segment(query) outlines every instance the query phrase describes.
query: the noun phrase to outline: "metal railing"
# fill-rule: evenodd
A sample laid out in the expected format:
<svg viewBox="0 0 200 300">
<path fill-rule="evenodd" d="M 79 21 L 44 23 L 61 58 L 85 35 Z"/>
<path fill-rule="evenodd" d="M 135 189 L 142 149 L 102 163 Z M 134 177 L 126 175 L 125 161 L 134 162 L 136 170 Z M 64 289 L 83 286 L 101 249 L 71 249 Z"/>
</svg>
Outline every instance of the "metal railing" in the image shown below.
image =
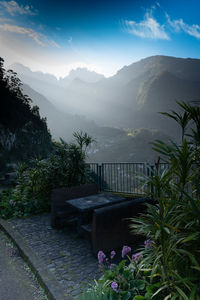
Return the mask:
<svg viewBox="0 0 200 300">
<path fill-rule="evenodd" d="M 147 186 L 143 184 L 141 179 L 145 176 L 150 178 L 155 173 L 157 166 L 146 163 L 104 163 L 100 164 L 96 163 L 86 163 L 86 172 L 90 181 L 98 184 L 100 191 L 116 192 L 129 194 L 144 195 L 147 191 Z M 170 164 L 164 163 L 159 163 L 159 172 L 162 173 L 162 171 L 170 169 Z M 192 183 L 188 183 L 186 190 L 188 194 L 192 194 Z M 148 192 L 154 193 L 154 186 L 151 184 L 148 188 Z"/>
<path fill-rule="evenodd" d="M 86 166 L 86 170 L 90 180 L 98 184 L 101 191 L 117 192 L 122 193 L 143 195 L 146 190 L 146 186 L 142 186 L 141 181 L 139 177 L 142 176 L 152 176 L 155 166 L 151 165 L 147 163 L 104 163 L 100 164 L 94 163 L 88 163 Z M 160 164 L 159 168 L 167 168 L 170 167 L 166 164 Z"/>
<path fill-rule="evenodd" d="M 103 163 L 102 166 L 102 188 L 103 190 L 119 192 L 127 193 L 142 194 L 144 193 L 144 190 L 141 185 L 137 177 L 136 178 L 136 174 L 146 174 L 146 165 L 143 163 Z"/>
</svg>

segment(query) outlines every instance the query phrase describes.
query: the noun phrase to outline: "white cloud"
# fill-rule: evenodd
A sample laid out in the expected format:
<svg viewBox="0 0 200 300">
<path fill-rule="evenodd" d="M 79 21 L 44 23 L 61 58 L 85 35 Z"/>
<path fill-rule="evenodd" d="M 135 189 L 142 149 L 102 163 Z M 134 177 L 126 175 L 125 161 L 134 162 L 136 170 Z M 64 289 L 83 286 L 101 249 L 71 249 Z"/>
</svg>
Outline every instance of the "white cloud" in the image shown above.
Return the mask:
<svg viewBox="0 0 200 300">
<path fill-rule="evenodd" d="M 176 32 L 185 32 L 185 33 L 198 39 L 200 39 L 200 26 L 197 24 L 195 24 L 189 25 L 184 22 L 183 19 L 175 20 L 172 21 L 169 16 L 169 15 L 166 14 L 167 19 L 170 26 Z"/>
<path fill-rule="evenodd" d="M 152 17 L 151 14 L 147 13 L 146 13 L 144 18 L 145 19 L 138 23 L 134 21 L 130 21 L 126 20 L 124 21 L 126 28 L 126 32 L 127 30 L 130 34 L 138 36 L 144 38 L 156 39 L 160 39 L 169 40 L 170 39 L 168 35 L 165 31 L 164 25 L 160 25 L 157 21 L 157 20 Z"/>
<path fill-rule="evenodd" d="M 12 22 L 12 19 L 8 18 L 0 17 L 0 23 L 11 22 Z"/>
<path fill-rule="evenodd" d="M 15 1 L 0 1 L 1 6 L 3 6 L 11 16 L 13 16 L 17 14 L 26 15 L 37 15 L 37 11 L 33 11 L 31 7 L 29 5 L 23 6 L 21 4 L 21 6 Z"/>
<path fill-rule="evenodd" d="M 0 30 L 7 32 L 19 34 L 27 36 L 31 38 L 38 44 L 41 46 L 50 46 L 60 48 L 60 47 L 55 41 L 51 40 L 49 40 L 46 36 L 42 34 L 37 32 L 30 28 L 27 28 L 15 25 L 5 24 L 0 24 Z"/>
</svg>

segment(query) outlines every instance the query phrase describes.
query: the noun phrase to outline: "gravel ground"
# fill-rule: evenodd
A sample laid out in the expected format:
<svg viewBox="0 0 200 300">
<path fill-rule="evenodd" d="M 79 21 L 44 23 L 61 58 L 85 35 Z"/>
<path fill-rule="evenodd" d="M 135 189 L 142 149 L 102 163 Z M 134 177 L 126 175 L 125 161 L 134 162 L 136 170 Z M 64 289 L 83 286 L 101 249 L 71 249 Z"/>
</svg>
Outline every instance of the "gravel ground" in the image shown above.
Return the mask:
<svg viewBox="0 0 200 300">
<path fill-rule="evenodd" d="M 19 254 L 18 250 L 6 235 L 0 230 L 0 300 L 48 300 L 48 298 L 38 282 L 30 269 Z"/>
</svg>

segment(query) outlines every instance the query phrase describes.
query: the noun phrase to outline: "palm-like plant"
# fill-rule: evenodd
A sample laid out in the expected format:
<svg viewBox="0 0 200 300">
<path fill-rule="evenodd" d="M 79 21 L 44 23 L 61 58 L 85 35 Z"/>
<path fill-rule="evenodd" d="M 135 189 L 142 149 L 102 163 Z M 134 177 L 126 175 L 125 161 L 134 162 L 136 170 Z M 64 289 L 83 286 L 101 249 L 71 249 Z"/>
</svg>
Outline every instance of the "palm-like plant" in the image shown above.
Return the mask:
<svg viewBox="0 0 200 300">
<path fill-rule="evenodd" d="M 165 291 L 166 299 L 184 299 L 191 300 L 200 299 L 199 287 L 200 269 L 200 205 L 199 162 L 199 147 L 200 145 L 198 137 L 200 136 L 200 112 L 199 107 L 189 105 L 183 102 L 178 104 L 184 111 L 182 116 L 173 111 L 172 114 L 163 113 L 178 122 L 182 130 L 182 144 L 178 145 L 173 141 L 168 145 L 161 141 L 157 141 L 153 144 L 154 150 L 161 154 L 170 165 L 169 169 L 162 171 L 157 167 L 151 177 L 147 179 L 147 184 L 153 184 L 154 188 L 153 196 L 155 201 L 155 205 L 147 204 L 147 213 L 133 219 L 132 228 L 135 232 L 142 234 L 152 240 L 154 246 L 148 250 L 144 250 L 146 264 L 151 270 L 151 278 L 157 277 L 162 284 L 161 288 L 156 292 L 159 293 Z M 190 121 L 193 125 L 193 130 L 189 137 L 189 141 L 186 129 Z"/>
<path fill-rule="evenodd" d="M 76 141 L 78 144 L 81 150 L 85 155 L 86 153 L 86 151 L 89 146 L 94 142 L 95 142 L 95 139 L 94 139 L 86 133 L 85 133 L 82 131 L 76 131 L 78 132 L 74 132 L 73 135 L 75 137 Z"/>
<path fill-rule="evenodd" d="M 172 110 L 171 113 L 163 112 L 161 112 L 161 114 L 171 118 L 175 120 L 181 127 L 182 129 L 182 133 L 181 135 L 182 139 L 182 143 L 183 141 L 188 124 L 190 120 L 190 115 L 188 111 L 184 111 L 182 115 L 177 113 L 176 111 Z M 181 103 L 180 102 L 176 102 L 180 105 L 181 107 Z"/>
</svg>

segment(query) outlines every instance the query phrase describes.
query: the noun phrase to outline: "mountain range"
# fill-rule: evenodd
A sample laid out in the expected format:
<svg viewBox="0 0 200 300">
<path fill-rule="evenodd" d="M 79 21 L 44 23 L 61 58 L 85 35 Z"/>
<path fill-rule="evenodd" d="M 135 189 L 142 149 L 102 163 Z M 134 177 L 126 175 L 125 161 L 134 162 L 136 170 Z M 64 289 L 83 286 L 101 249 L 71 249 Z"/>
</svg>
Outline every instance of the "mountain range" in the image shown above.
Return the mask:
<svg viewBox="0 0 200 300">
<path fill-rule="evenodd" d="M 152 129 L 161 129 L 169 133 L 167 126 L 173 127 L 164 117 L 156 113 L 162 111 L 167 111 L 177 108 L 176 101 L 190 101 L 200 98 L 200 60 L 196 59 L 186 59 L 163 56 L 153 56 L 124 67 L 120 70 L 112 77 L 106 78 L 94 72 L 83 69 L 72 70 L 69 75 L 63 79 L 57 80 L 54 76 L 37 72 L 33 72 L 28 68 L 18 64 L 11 65 L 11 68 L 18 73 L 21 80 L 33 89 L 46 97 L 50 101 L 60 109 L 68 113 L 83 115 L 101 125 L 136 128 L 141 127 Z"/>
<path fill-rule="evenodd" d="M 163 56 L 153 56 L 141 60 L 128 66 L 124 67 L 120 70 L 112 77 L 106 78 L 104 76 L 88 70 L 79 68 L 70 72 L 68 76 L 59 80 L 52 75 L 39 72 L 34 72 L 20 64 L 15 64 L 9 67 L 16 72 L 24 84 L 23 88 L 25 93 L 29 95 L 40 108 L 42 116 L 46 116 L 48 123 L 53 135 L 56 139 L 60 136 L 69 138 L 71 132 L 79 128 L 88 132 L 106 144 L 112 135 L 107 139 L 104 131 L 113 132 L 117 142 L 105 148 L 112 153 L 115 146 L 119 147 L 119 141 L 124 142 L 124 137 L 130 141 L 136 141 L 136 136 L 130 135 L 136 128 L 143 128 L 149 131 L 149 137 L 154 137 L 162 135 L 166 138 L 169 136 L 178 138 L 179 132 L 175 122 L 157 113 L 173 109 L 178 110 L 177 101 L 191 101 L 200 99 L 200 60 L 188 58 L 187 59 Z M 100 146 L 97 152 L 105 151 Z M 139 134 L 144 135 L 144 131 L 139 131 Z"/>
</svg>

